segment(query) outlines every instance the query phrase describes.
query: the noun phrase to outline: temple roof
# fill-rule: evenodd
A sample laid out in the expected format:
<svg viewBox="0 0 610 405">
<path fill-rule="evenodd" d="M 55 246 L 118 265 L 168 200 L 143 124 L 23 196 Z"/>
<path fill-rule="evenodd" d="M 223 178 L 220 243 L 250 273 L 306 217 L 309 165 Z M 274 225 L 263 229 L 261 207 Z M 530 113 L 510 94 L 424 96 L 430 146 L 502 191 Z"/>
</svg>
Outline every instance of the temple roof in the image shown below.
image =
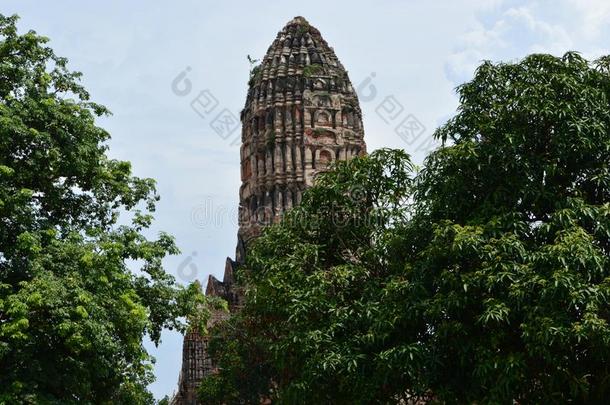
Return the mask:
<svg viewBox="0 0 610 405">
<path fill-rule="evenodd" d="M 273 92 L 287 88 L 293 89 L 299 85 L 303 78 L 312 77 L 323 77 L 332 78 L 339 83 L 344 82 L 350 84 L 349 89 L 353 93 L 346 71 L 336 56 L 334 51 L 323 38 L 319 30 L 313 26 L 303 16 L 296 16 L 285 25 L 278 33 L 275 39 L 268 49 L 260 64 L 253 70 L 249 83 L 249 90 L 246 105 L 248 105 L 254 92 L 258 94 L 268 91 L 269 82 L 274 82 Z M 280 79 L 279 83 L 276 79 Z"/>
</svg>

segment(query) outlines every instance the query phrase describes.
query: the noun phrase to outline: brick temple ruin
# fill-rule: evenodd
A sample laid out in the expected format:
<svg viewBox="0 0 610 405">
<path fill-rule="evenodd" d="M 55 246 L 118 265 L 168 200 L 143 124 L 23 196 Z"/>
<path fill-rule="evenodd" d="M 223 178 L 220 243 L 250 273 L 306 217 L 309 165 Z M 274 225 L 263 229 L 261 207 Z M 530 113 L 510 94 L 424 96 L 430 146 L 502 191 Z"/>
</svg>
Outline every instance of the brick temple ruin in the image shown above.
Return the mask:
<svg viewBox="0 0 610 405">
<path fill-rule="evenodd" d="M 207 295 L 221 297 L 227 301 L 231 312 L 238 311 L 241 304 L 241 294 L 235 284 L 234 275 L 244 258 L 249 242 L 259 235 L 262 227 L 278 222 L 286 211 L 298 204 L 305 189 L 312 185 L 316 174 L 326 169 L 330 163 L 366 153 L 361 111 L 356 93 L 342 64 L 319 32 L 302 17 L 294 17 L 279 33 L 259 65 L 251 73 L 245 106 L 241 113 L 242 141 L 240 152 L 242 184 L 239 191 L 239 221 L 238 240 L 235 260 L 227 258 L 222 282 L 210 274 L 206 290 Z M 206 351 L 207 338 L 193 331 L 184 336 L 182 362 L 178 390 L 171 404 L 197 404 L 196 393 L 199 383 L 204 376 L 214 372 L 214 366 Z M 220 322 L 229 315 L 219 312 L 213 314 L 210 323 Z"/>
</svg>

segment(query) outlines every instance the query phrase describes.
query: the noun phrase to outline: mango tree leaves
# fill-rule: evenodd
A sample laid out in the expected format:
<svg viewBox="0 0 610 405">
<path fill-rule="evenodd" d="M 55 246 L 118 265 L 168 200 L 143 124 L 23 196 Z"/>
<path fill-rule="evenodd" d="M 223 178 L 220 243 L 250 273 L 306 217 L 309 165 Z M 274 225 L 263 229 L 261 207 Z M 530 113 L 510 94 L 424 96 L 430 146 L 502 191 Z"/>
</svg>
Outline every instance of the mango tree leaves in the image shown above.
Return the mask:
<svg viewBox="0 0 610 405">
<path fill-rule="evenodd" d="M 108 113 L 104 107 L 89 101 L 89 94 L 78 82 L 80 74 L 68 71 L 65 59 L 56 56 L 47 45 L 48 40 L 31 31 L 19 36 L 15 24 L 17 18 L 0 16 L 0 403 L 151 403 L 153 399 L 146 387 L 152 380 L 152 359 L 141 344 L 145 333 L 158 344 L 163 327 L 184 328 L 178 319 L 192 312 L 202 293 L 196 288 L 183 289 L 176 286 L 172 277 L 163 271 L 162 258 L 178 251 L 171 236 L 161 233 L 156 240 L 149 240 L 141 234 L 151 223 L 156 195 L 153 180 L 133 177 L 129 162 L 111 160 L 106 155 L 108 132 L 95 125 L 95 118 Z M 142 265 L 136 275 L 127 267 L 128 260 Z M 129 214 L 128 225 L 118 225 L 119 213 Z"/>
<path fill-rule="evenodd" d="M 223 390 L 207 390 L 205 399 L 234 402 L 241 398 L 271 398 L 281 403 L 389 403 L 415 398 L 433 399 L 450 403 L 498 403 L 601 402 L 610 395 L 610 313 L 608 304 L 610 296 L 610 70 L 607 56 L 591 64 L 573 51 L 561 57 L 534 54 L 516 63 L 483 63 L 471 81 L 459 87 L 460 103 L 457 114 L 435 133 L 446 144 L 431 154 L 416 175 L 404 152 L 383 150 L 348 162 L 340 162 L 305 193 L 302 206 L 295 208 L 281 224 L 269 228 L 250 250 L 240 275 L 248 296 L 243 311 L 215 333 L 213 340 L 220 369 L 213 381 L 223 383 Z"/>
</svg>

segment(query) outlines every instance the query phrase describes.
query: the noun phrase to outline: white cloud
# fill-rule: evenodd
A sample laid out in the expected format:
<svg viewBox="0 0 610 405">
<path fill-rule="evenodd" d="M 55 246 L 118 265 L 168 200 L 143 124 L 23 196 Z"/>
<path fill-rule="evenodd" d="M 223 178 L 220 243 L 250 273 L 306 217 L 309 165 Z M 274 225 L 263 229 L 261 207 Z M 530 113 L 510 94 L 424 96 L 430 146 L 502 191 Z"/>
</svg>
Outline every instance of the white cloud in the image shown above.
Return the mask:
<svg viewBox="0 0 610 405">
<path fill-rule="evenodd" d="M 503 3 L 493 7 L 482 8 L 475 23 L 458 38 L 454 51 L 447 58 L 445 69 L 448 78 L 457 84 L 468 80 L 482 60 L 507 61 L 518 59 L 532 53 L 548 53 L 560 55 L 570 50 L 580 51 L 586 58 L 593 59 L 608 53 L 608 24 L 610 20 L 610 2 L 606 0 L 563 0 L 554 2 L 546 1 L 509 3 Z"/>
<path fill-rule="evenodd" d="M 482 60 L 503 61 L 518 59 L 530 53 L 543 53 L 561 54 L 572 49 L 574 42 L 567 29 L 560 23 L 548 21 L 544 16 L 539 16 L 535 6 L 522 5 L 495 9 L 491 11 L 491 15 L 484 15 L 485 23 L 482 16 L 470 30 L 460 36 L 455 52 L 448 56 L 446 66 L 446 72 L 450 80 L 458 84 L 469 79 Z"/>
<path fill-rule="evenodd" d="M 610 2 L 607 0 L 568 0 L 567 2 L 579 15 L 578 22 L 579 29 L 585 38 L 591 40 L 596 40 L 606 26 L 610 21 Z"/>
</svg>

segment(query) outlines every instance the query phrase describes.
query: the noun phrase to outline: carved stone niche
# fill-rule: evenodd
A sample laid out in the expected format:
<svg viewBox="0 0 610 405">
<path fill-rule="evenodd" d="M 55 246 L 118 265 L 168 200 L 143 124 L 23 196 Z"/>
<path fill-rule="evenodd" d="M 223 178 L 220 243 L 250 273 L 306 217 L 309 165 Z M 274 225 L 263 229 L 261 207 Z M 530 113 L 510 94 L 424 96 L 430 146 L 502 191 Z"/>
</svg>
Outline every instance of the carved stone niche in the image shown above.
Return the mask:
<svg viewBox="0 0 610 405">
<path fill-rule="evenodd" d="M 327 94 L 317 94 L 313 96 L 313 105 L 317 107 L 327 108 L 331 108 L 332 107 L 332 103 L 331 96 Z"/>
<path fill-rule="evenodd" d="M 348 129 L 343 129 L 342 134 L 342 138 L 346 140 L 354 140 L 356 137 L 356 132 L 353 131 Z"/>
<path fill-rule="evenodd" d="M 332 119 L 330 113 L 324 110 L 319 110 L 315 112 L 314 117 L 314 121 L 316 126 L 332 126 Z"/>
<path fill-rule="evenodd" d="M 336 133 L 331 129 L 316 127 L 318 128 L 308 128 L 305 132 L 306 137 L 306 141 L 311 144 L 335 145 L 337 137 Z"/>
<path fill-rule="evenodd" d="M 327 88 L 327 84 L 325 80 L 321 78 L 316 78 L 313 83 L 313 88 L 316 90 L 324 90 Z"/>
<path fill-rule="evenodd" d="M 322 149 L 324 150 L 319 151 L 319 155 L 317 161 L 317 162 L 320 167 L 321 168 L 328 167 L 329 164 L 332 163 L 333 157 L 333 155 L 331 151 L 326 149 Z"/>
</svg>

